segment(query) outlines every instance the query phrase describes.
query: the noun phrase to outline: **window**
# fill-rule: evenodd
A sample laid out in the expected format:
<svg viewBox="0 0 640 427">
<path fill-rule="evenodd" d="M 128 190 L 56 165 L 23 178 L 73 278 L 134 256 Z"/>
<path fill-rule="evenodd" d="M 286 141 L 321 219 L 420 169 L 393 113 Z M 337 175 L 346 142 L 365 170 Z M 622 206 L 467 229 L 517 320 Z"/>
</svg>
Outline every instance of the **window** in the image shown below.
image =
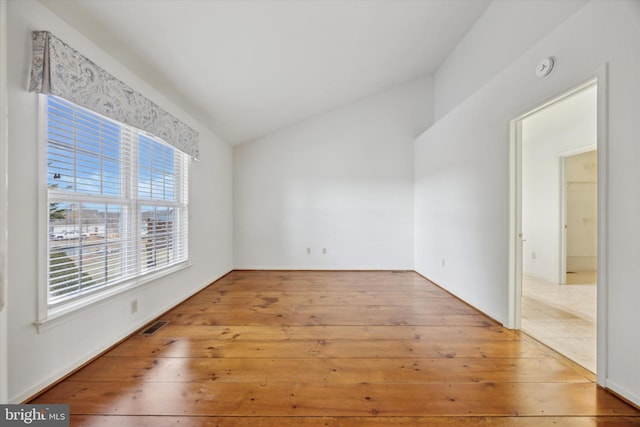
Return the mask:
<svg viewBox="0 0 640 427">
<path fill-rule="evenodd" d="M 60 98 L 46 95 L 46 132 L 48 213 L 47 278 L 46 291 L 47 309 L 63 306 L 70 302 L 82 302 L 89 296 L 94 297 L 103 291 L 138 283 L 137 279 L 154 272 L 171 271 L 170 267 L 185 264 L 188 259 L 188 156 L 153 136 L 77 106 Z"/>
</svg>

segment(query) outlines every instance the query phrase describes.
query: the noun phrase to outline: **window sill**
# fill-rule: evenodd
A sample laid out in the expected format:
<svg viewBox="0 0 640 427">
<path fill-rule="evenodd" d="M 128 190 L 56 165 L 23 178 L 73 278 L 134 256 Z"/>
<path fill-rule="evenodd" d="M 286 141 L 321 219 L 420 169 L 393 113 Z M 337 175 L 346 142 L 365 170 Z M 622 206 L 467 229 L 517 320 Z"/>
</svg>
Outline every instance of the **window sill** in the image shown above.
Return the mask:
<svg viewBox="0 0 640 427">
<path fill-rule="evenodd" d="M 162 270 L 147 274 L 133 279 L 120 284 L 91 294 L 83 298 L 49 309 L 44 317 L 34 322 L 38 332 L 41 333 L 72 320 L 93 309 L 98 305 L 108 302 L 116 297 L 133 290 L 138 290 L 143 287 L 150 285 L 155 281 L 190 267 L 190 261 L 185 261 Z"/>
</svg>

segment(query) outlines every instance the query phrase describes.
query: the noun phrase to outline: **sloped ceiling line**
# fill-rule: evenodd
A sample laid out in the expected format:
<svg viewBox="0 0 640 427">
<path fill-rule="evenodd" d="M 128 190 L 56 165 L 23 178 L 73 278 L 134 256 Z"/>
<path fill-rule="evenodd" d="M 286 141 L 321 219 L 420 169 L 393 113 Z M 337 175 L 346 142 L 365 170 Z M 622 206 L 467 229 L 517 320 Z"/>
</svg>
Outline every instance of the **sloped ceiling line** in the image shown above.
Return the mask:
<svg viewBox="0 0 640 427">
<path fill-rule="evenodd" d="M 248 0 L 244 1 L 160 0 L 39 0 L 46 6 L 189 114 L 226 141 L 237 144 L 252 140 L 315 115 L 363 98 L 434 72 L 485 10 L 491 0 L 406 0 L 324 1 Z"/>
</svg>

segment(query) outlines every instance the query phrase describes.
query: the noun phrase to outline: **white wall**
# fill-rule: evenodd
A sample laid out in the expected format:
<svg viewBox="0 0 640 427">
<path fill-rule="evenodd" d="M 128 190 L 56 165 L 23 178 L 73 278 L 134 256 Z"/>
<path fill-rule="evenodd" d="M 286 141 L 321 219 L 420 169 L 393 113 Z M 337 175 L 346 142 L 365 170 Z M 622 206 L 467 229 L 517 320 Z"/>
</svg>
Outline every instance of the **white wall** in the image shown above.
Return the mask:
<svg viewBox="0 0 640 427">
<path fill-rule="evenodd" d="M 435 119 L 439 120 L 503 69 L 586 3 L 587 0 L 560 0 L 548 1 L 532 0 L 502 1 L 498 0 L 491 3 L 485 12 L 435 73 Z"/>
<path fill-rule="evenodd" d="M 561 183 L 560 162 L 562 157 L 569 153 L 591 150 L 596 145 L 597 125 L 596 103 L 597 99 L 596 87 L 586 90 L 523 119 L 522 125 L 522 230 L 525 240 L 523 244 L 523 273 L 554 283 L 559 283 L 563 263 L 560 262 L 561 204 Z"/>
<path fill-rule="evenodd" d="M 34 0 L 9 1 L 8 52 L 9 139 L 8 248 L 8 317 L 9 339 L 8 358 L 9 362 L 8 399 L 14 402 L 21 401 L 137 329 L 186 297 L 232 269 L 232 148 L 194 121 L 120 64 Z M 38 237 L 34 231 L 38 229 L 38 95 L 26 92 L 30 67 L 31 30 L 49 30 L 122 80 L 200 131 L 201 160 L 191 164 L 190 192 L 191 222 L 190 249 L 192 265 L 187 269 L 95 305 L 64 322 L 39 333 L 34 325 L 36 318 L 38 247 Z M 130 314 L 130 303 L 135 298 L 139 303 L 138 313 Z"/>
<path fill-rule="evenodd" d="M 415 181 L 416 230 L 415 269 L 503 323 L 507 320 L 508 290 L 508 178 L 509 121 L 539 104 L 591 77 L 607 63 L 609 67 L 609 100 L 608 197 L 606 203 L 608 214 L 608 329 L 607 366 L 598 373 L 604 376 L 604 385 L 640 405 L 640 340 L 636 339 L 640 316 L 637 306 L 640 296 L 637 280 L 640 275 L 640 264 L 637 260 L 640 249 L 640 198 L 629 196 L 629 188 L 640 188 L 639 150 L 640 120 L 636 119 L 640 106 L 640 57 L 638 50 L 640 39 L 640 2 L 631 0 L 592 1 L 520 56 L 416 140 Z M 547 79 L 536 78 L 534 69 L 540 59 L 550 55 L 558 57 L 557 68 Z M 509 20 L 509 15 L 497 15 L 496 19 Z M 441 265 L 441 258 L 446 258 L 446 267 Z"/>
<path fill-rule="evenodd" d="M 307 121 L 253 142 L 235 147 L 234 187 L 235 205 L 235 264 L 237 268 L 316 269 L 411 269 L 413 265 L 413 139 L 432 123 L 432 77 L 426 77 L 380 94 L 315 117 Z"/>
</svg>

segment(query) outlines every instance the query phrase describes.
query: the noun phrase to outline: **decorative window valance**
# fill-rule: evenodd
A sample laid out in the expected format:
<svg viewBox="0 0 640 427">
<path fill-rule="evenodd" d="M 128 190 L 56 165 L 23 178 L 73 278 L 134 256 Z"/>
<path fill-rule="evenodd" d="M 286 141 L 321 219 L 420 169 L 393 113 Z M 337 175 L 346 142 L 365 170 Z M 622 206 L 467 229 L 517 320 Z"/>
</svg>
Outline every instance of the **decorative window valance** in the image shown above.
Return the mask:
<svg viewBox="0 0 640 427">
<path fill-rule="evenodd" d="M 167 112 L 157 105 L 116 78 L 47 31 L 36 31 L 32 33 L 33 45 L 33 54 L 30 87 L 30 91 L 58 96 L 78 105 L 100 114 L 150 133 L 162 139 L 176 148 L 195 158 L 199 158 L 198 141 L 198 132 Z"/>
</svg>

